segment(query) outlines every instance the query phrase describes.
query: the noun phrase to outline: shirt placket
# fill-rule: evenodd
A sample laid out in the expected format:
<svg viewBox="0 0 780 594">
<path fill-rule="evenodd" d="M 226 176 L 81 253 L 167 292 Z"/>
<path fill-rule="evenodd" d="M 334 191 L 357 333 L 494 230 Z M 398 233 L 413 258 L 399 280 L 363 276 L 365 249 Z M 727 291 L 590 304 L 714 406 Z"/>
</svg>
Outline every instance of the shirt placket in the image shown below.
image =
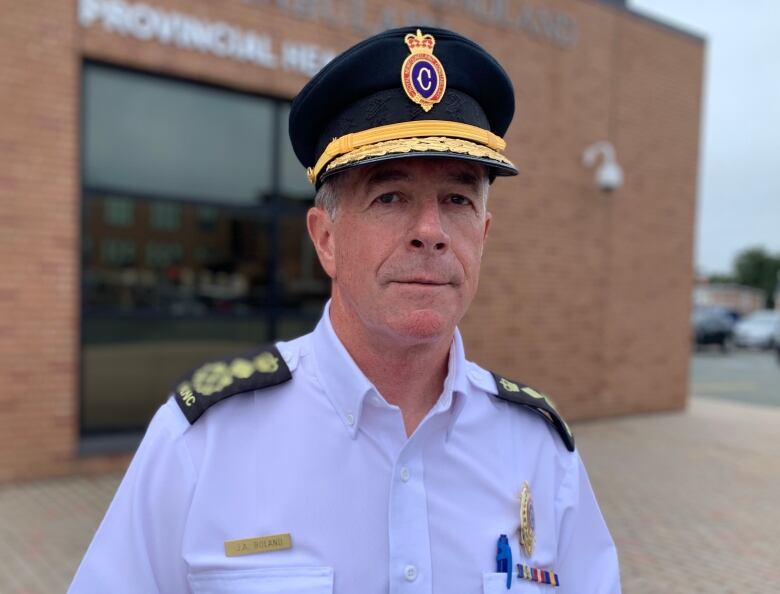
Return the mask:
<svg viewBox="0 0 780 594">
<path fill-rule="evenodd" d="M 425 441 L 430 438 L 432 427 L 441 425 L 443 415 L 439 414 L 425 420 L 400 451 L 394 466 L 390 489 L 388 526 L 389 530 L 389 558 L 390 594 L 430 594 L 433 589 L 431 547 L 426 488 L 424 477 L 424 463 Z"/>
</svg>

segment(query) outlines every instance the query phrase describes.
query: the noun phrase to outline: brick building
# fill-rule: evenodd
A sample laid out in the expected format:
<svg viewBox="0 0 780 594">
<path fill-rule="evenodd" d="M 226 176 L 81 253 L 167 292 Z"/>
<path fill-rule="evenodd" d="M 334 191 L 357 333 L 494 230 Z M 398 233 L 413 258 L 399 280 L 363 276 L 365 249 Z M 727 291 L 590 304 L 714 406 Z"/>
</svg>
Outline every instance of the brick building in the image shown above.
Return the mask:
<svg viewBox="0 0 780 594">
<path fill-rule="evenodd" d="M 629 12 L 618 0 L 425 0 L 387 4 L 376 0 L 148 0 L 44 0 L 37 2 L 5 2 L 0 27 L 0 353 L 0 481 L 102 469 L 123 464 L 151 414 L 180 373 L 206 356 L 300 333 L 314 324 L 327 293 L 327 283 L 305 238 L 302 216 L 313 195 L 285 137 L 289 102 L 306 80 L 336 53 L 377 30 L 412 23 L 435 24 L 455 29 L 488 48 L 507 68 L 517 91 L 517 114 L 507 136 L 509 158 L 521 168 L 521 176 L 496 182 L 489 204 L 494 217 L 477 300 L 461 326 L 472 360 L 547 391 L 570 419 L 681 408 L 686 402 L 699 115 L 704 41 Z M 614 144 L 626 181 L 614 192 L 602 192 L 582 163 L 583 149 L 602 139 Z"/>
</svg>

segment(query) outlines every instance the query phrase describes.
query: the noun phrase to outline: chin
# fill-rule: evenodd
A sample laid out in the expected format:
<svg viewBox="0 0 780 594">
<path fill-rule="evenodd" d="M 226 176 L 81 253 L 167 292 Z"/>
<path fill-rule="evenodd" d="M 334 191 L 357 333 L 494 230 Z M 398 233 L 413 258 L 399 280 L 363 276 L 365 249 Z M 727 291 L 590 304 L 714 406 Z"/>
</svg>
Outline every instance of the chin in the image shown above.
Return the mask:
<svg viewBox="0 0 780 594">
<path fill-rule="evenodd" d="M 431 309 L 419 309 L 413 311 L 401 313 L 388 322 L 388 327 L 398 335 L 414 341 L 433 341 L 441 338 L 446 334 L 451 334 L 457 321 L 437 310 Z"/>
</svg>

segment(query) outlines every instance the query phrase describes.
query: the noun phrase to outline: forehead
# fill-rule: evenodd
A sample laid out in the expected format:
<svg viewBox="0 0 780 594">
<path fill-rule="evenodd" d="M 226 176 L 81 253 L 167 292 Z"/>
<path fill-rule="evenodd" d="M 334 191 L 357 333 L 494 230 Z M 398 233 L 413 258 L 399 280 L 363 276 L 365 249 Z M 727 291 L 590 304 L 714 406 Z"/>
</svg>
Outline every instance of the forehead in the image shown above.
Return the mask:
<svg viewBox="0 0 780 594">
<path fill-rule="evenodd" d="M 413 158 L 395 159 L 356 167 L 346 172 L 346 179 L 355 187 L 376 185 L 384 182 L 432 180 L 456 183 L 478 187 L 487 177 L 487 168 L 480 164 L 461 159 L 442 157 L 415 157 Z"/>
</svg>

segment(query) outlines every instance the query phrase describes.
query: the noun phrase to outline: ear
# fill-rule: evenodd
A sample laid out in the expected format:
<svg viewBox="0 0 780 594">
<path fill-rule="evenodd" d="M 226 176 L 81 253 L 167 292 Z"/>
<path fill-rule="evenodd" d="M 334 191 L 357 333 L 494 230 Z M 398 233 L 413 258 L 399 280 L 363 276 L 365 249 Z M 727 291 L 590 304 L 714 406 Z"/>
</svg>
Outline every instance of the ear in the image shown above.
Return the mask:
<svg viewBox="0 0 780 594">
<path fill-rule="evenodd" d="M 333 233 L 333 227 L 334 223 L 330 216 L 324 209 L 317 207 L 311 207 L 307 213 L 307 228 L 320 262 L 323 268 L 330 278 L 335 278 L 336 269 L 335 262 L 335 239 Z"/>
<path fill-rule="evenodd" d="M 492 212 L 491 214 L 488 210 L 485 214 L 485 225 L 484 230 L 483 241 L 487 240 L 489 232 L 489 230 L 492 220 Z"/>
</svg>

